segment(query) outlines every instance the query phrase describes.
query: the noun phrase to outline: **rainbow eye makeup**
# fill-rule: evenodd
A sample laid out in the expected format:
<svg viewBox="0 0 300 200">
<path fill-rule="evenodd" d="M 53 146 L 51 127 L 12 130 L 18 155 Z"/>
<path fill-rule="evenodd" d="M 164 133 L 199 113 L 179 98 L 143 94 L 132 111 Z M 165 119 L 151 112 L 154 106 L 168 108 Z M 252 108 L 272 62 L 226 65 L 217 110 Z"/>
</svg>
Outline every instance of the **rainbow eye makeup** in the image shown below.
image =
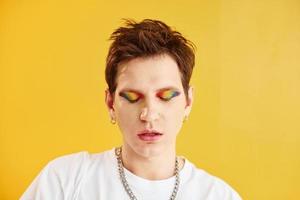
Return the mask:
<svg viewBox="0 0 300 200">
<path fill-rule="evenodd" d="M 181 93 L 177 91 L 172 89 L 166 89 L 168 90 L 164 90 L 157 93 L 157 96 L 164 101 L 168 101 L 172 99 L 172 98 L 177 96 Z"/>
<path fill-rule="evenodd" d="M 122 97 L 123 97 L 131 103 L 134 103 L 138 101 L 142 96 L 141 94 L 135 92 L 129 91 L 125 91 L 127 92 L 121 92 L 118 94 Z"/>
<path fill-rule="evenodd" d="M 180 95 L 180 92 L 174 89 L 162 89 L 162 90 L 157 92 L 156 95 L 158 98 L 164 101 L 168 101 L 177 96 Z M 132 91 L 123 91 L 119 93 L 119 97 L 120 96 L 126 99 L 128 102 L 133 103 L 137 102 L 138 101 L 142 98 L 144 97 L 144 95 L 139 93 L 140 92 Z"/>
</svg>

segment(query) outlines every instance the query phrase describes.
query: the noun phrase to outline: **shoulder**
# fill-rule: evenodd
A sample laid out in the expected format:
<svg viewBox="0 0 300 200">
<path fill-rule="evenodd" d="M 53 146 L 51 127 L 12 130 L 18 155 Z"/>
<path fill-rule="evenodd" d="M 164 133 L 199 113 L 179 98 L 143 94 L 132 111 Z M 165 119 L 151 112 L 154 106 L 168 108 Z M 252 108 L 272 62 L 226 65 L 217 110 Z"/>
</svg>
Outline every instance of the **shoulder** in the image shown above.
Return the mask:
<svg viewBox="0 0 300 200">
<path fill-rule="evenodd" d="M 49 162 L 46 167 L 48 167 L 54 170 L 61 171 L 66 171 L 73 170 L 81 168 L 85 165 L 94 163 L 95 162 L 100 162 L 104 160 L 108 157 L 110 157 L 112 150 L 108 150 L 100 153 L 90 153 L 86 151 L 64 155 L 56 158 Z"/>
<path fill-rule="evenodd" d="M 237 192 L 227 183 L 223 180 L 218 177 L 214 176 L 202 169 L 195 167 L 193 163 L 187 161 L 187 165 L 189 166 L 191 172 L 189 177 L 189 181 L 194 183 L 198 188 L 202 188 L 205 192 L 207 196 L 206 199 L 215 199 L 234 200 L 241 200 L 241 198 Z"/>
<path fill-rule="evenodd" d="M 237 192 L 226 182 L 218 177 L 211 175 L 209 176 L 211 176 L 213 180 L 213 184 L 212 191 L 214 192 L 216 196 L 221 197 L 222 197 L 227 200 L 241 200 L 241 198 Z"/>
<path fill-rule="evenodd" d="M 109 159 L 111 156 L 112 149 L 108 151 L 106 151 L 99 153 L 90 153 L 86 151 L 79 152 L 61 156 L 56 158 L 49 162 L 45 168 L 45 169 L 54 174 L 58 177 L 64 181 L 64 177 L 66 177 L 68 181 L 72 180 L 72 178 L 77 178 L 78 179 L 82 178 L 82 177 L 87 169 L 88 168 L 92 168 L 90 167 L 95 166 L 100 167 L 106 163 L 105 161 Z M 74 180 L 72 181 L 76 181 L 78 180 Z"/>
<path fill-rule="evenodd" d="M 70 165 L 74 165 L 72 164 L 78 165 L 83 163 L 89 159 L 90 155 L 91 154 L 86 151 L 81 151 L 83 152 L 74 153 L 61 156 L 57 157 L 49 162 L 47 166 L 52 168 L 57 169 L 62 168 L 62 169 L 70 167 Z"/>
<path fill-rule="evenodd" d="M 53 196 L 57 197 L 66 198 L 71 198 L 74 193 L 81 183 L 88 169 L 90 169 L 90 166 L 96 163 L 99 167 L 105 158 L 110 156 L 108 155 L 112 150 L 99 153 L 91 154 L 86 151 L 70 154 L 58 157 L 54 159 L 48 163 L 34 180 L 23 195 L 22 199 L 43 199 L 42 196 L 48 196 L 50 200 Z"/>
<path fill-rule="evenodd" d="M 61 170 L 66 170 L 71 167 L 78 166 L 80 166 L 89 160 L 90 154 L 86 151 L 81 151 L 83 152 L 74 153 L 57 157 L 49 162 L 46 166 L 47 167 L 51 168 L 51 169 L 60 171 Z"/>
</svg>

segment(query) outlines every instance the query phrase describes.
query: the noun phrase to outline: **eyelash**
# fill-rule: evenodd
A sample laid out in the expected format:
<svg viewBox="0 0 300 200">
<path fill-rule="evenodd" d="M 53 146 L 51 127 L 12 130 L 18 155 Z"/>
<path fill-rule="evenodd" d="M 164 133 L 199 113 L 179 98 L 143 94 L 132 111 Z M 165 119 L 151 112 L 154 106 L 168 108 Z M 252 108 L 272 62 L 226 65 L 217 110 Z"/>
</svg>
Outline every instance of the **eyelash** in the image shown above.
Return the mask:
<svg viewBox="0 0 300 200">
<path fill-rule="evenodd" d="M 135 103 L 139 101 L 140 99 L 140 97 L 134 100 L 126 99 L 127 100 L 131 103 Z"/>
<path fill-rule="evenodd" d="M 167 101 L 165 102 L 169 101 L 174 98 L 174 96 L 169 98 L 164 98 L 160 96 L 157 97 L 163 101 Z"/>
</svg>

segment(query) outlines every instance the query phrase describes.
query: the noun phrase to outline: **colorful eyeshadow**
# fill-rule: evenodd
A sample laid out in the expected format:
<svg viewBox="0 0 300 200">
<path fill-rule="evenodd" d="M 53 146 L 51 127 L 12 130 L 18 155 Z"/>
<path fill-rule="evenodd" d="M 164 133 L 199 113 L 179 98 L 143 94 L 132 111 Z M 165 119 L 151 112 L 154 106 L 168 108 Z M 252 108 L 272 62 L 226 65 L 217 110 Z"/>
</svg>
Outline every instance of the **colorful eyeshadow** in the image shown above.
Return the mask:
<svg viewBox="0 0 300 200">
<path fill-rule="evenodd" d="M 126 92 L 120 92 L 120 96 L 124 97 L 126 99 L 130 102 L 132 103 L 138 101 L 141 96 L 141 95 L 135 92 L 131 92 L 130 91 Z"/>
<path fill-rule="evenodd" d="M 167 101 L 173 98 L 174 97 L 179 95 L 180 93 L 180 92 L 173 90 L 163 90 L 165 91 L 160 91 L 157 95 L 158 97 L 165 101 Z"/>
</svg>

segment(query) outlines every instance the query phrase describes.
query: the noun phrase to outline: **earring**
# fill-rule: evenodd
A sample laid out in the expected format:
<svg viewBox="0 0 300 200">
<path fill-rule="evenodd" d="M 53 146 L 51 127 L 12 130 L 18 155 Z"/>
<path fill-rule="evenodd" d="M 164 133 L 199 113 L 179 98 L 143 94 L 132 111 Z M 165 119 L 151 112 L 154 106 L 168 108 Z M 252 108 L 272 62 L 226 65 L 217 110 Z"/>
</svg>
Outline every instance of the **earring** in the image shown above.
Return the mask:
<svg viewBox="0 0 300 200">
<path fill-rule="evenodd" d="M 113 124 L 116 124 L 116 122 L 115 118 L 111 118 L 110 122 Z"/>
<path fill-rule="evenodd" d="M 186 122 L 188 119 L 188 117 L 189 116 L 185 115 L 183 121 L 184 122 Z"/>
<path fill-rule="evenodd" d="M 110 117 L 110 121 L 112 124 L 116 124 L 116 120 L 114 112 L 114 110 L 112 109 L 109 110 Z"/>
</svg>

